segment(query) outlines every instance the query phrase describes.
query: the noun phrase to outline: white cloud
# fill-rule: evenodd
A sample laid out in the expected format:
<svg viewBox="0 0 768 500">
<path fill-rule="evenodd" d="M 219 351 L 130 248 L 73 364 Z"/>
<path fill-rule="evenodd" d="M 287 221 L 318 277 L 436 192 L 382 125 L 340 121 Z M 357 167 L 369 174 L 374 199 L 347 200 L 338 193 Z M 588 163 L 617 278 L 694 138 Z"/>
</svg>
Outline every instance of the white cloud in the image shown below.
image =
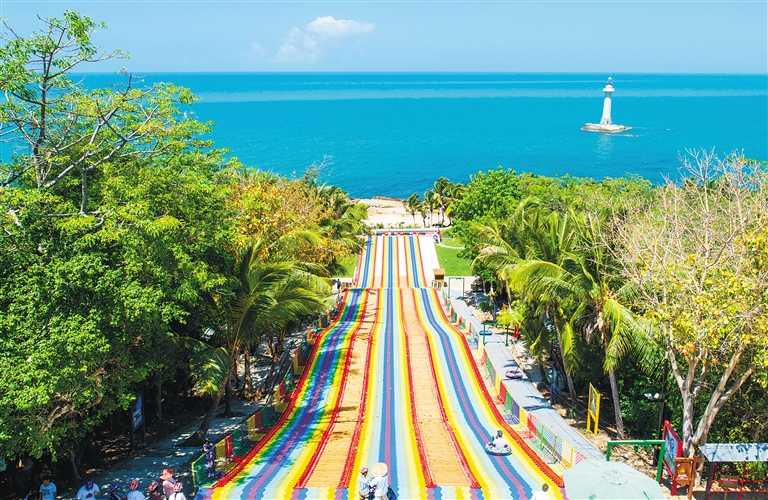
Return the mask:
<svg viewBox="0 0 768 500">
<path fill-rule="evenodd" d="M 322 37 L 341 37 L 358 35 L 368 33 L 375 29 L 375 23 L 361 22 L 343 19 L 337 20 L 330 16 L 318 17 L 313 21 L 307 24 L 306 30 Z"/>
<path fill-rule="evenodd" d="M 285 63 L 314 63 L 318 57 L 316 52 L 317 44 L 313 39 L 303 33 L 301 29 L 297 27 L 293 27 L 289 32 L 287 37 L 284 38 L 274 57 L 274 61 Z M 302 49 L 296 46 L 301 45 Z"/>
<path fill-rule="evenodd" d="M 267 51 L 257 43 L 253 42 L 250 47 L 251 49 L 248 55 L 249 58 L 254 59 L 259 59 L 267 55 Z"/>
<path fill-rule="evenodd" d="M 313 63 L 320 59 L 324 54 L 339 48 L 345 45 L 340 41 L 345 38 L 369 33 L 375 29 L 375 24 L 350 20 L 337 20 L 330 16 L 318 17 L 313 21 L 307 24 L 305 30 L 296 27 L 292 28 L 282 42 L 273 58 L 273 62 L 286 63 Z"/>
</svg>

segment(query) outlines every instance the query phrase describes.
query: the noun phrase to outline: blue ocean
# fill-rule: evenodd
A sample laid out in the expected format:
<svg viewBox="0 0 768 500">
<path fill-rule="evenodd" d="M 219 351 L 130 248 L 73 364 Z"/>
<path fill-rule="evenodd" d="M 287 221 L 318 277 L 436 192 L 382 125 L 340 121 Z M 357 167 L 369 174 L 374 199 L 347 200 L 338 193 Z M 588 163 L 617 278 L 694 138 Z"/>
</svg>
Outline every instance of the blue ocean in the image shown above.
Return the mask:
<svg viewBox="0 0 768 500">
<path fill-rule="evenodd" d="M 284 73 L 214 74 L 149 74 L 145 82 L 166 81 L 189 87 L 200 99 L 190 110 L 197 119 L 216 122 L 212 137 L 218 147 L 226 147 L 247 166 L 276 173 L 301 175 L 308 166 L 330 156 L 330 164 L 321 171 L 321 180 L 342 187 L 354 197 L 388 196 L 403 197 L 428 189 L 439 176 L 466 184 L 476 172 L 502 167 L 536 174 L 601 178 L 636 174 L 657 182 L 677 175 L 681 157 L 688 150 L 713 149 L 722 156 L 736 150 L 753 159 L 768 160 L 768 77 L 764 75 L 612 75 L 614 88 L 612 107 L 613 122 L 633 127 L 625 133 L 611 135 L 581 131 L 583 123 L 600 123 L 607 74 L 546 74 Z M 115 76 L 89 75 L 86 84 L 95 86 Z"/>
</svg>

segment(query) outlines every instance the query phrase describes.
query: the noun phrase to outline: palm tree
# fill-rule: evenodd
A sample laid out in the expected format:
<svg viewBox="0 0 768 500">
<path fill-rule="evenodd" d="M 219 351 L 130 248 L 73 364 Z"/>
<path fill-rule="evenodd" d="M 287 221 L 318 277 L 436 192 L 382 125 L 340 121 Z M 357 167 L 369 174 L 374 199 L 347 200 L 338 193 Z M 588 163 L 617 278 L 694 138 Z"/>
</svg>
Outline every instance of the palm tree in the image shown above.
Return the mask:
<svg viewBox="0 0 768 500">
<path fill-rule="evenodd" d="M 563 307 L 566 297 L 531 289 L 527 282 L 531 262 L 558 264 L 570 255 L 577 233 L 570 217 L 553 212 L 547 215 L 536 199 L 528 198 L 521 201 L 515 211 L 506 219 L 472 227 L 479 240 L 477 263 L 482 263 L 494 271 L 507 290 L 508 300 L 512 301 L 511 295 L 514 290 L 528 304 L 526 325 L 548 320 L 555 330 L 558 348 L 563 362 L 567 384 L 572 398 L 577 398 L 572 378 L 572 370 L 577 361 L 575 357 L 573 329 L 567 321 Z M 529 343 L 542 346 L 548 343 L 546 328 L 535 328 L 540 337 Z"/>
<path fill-rule="evenodd" d="M 403 201 L 403 206 L 407 213 L 409 213 L 413 218 L 415 225 L 415 215 L 420 209 L 421 202 L 419 199 L 418 193 L 413 193 L 408 199 Z"/>
<path fill-rule="evenodd" d="M 616 373 L 624 357 L 632 353 L 642 368 L 652 356 L 653 344 L 647 335 L 647 329 L 635 316 L 626 305 L 632 297 L 632 287 L 615 280 L 606 267 L 604 246 L 595 245 L 596 222 L 583 222 L 579 225 L 582 246 L 575 251 L 563 254 L 559 262 L 548 262 L 540 260 L 528 260 L 520 263 L 511 277 L 511 282 L 517 290 L 527 290 L 527 294 L 544 298 L 549 302 L 558 306 L 557 314 L 550 316 L 557 327 L 558 320 L 568 319 L 563 325 L 566 339 L 579 332 L 589 341 L 597 334 L 605 352 L 604 369 L 609 375 L 618 437 L 624 439 L 624 429 Z"/>
<path fill-rule="evenodd" d="M 435 191 L 431 190 L 426 190 L 423 195 L 425 204 L 428 210 L 429 215 L 430 225 L 433 225 L 432 217 L 434 210 L 440 206 L 439 197 Z"/>
<path fill-rule="evenodd" d="M 323 268 L 296 261 L 280 253 L 280 243 L 260 239 L 252 242 L 245 248 L 240 259 L 239 275 L 241 284 L 229 313 L 227 324 L 216 332 L 222 346 L 202 352 L 197 363 L 196 386 L 202 393 L 214 397 L 211 406 L 199 429 L 186 441 L 186 445 L 201 445 L 227 386 L 240 346 L 257 344 L 270 330 L 284 328 L 290 323 L 328 310 L 332 302 L 329 286 L 326 279 L 318 274 Z"/>
<path fill-rule="evenodd" d="M 440 224 L 443 225 L 445 210 L 449 203 L 452 184 L 449 179 L 440 176 L 434 184 L 434 192 L 437 205 L 439 209 L 441 217 Z"/>
<path fill-rule="evenodd" d="M 452 183 L 450 187 L 446 205 L 444 215 L 450 217 L 451 213 L 451 208 L 455 202 L 462 199 L 466 191 L 466 187 L 461 183 Z M 449 219 L 449 225 L 453 224 Z"/>
</svg>

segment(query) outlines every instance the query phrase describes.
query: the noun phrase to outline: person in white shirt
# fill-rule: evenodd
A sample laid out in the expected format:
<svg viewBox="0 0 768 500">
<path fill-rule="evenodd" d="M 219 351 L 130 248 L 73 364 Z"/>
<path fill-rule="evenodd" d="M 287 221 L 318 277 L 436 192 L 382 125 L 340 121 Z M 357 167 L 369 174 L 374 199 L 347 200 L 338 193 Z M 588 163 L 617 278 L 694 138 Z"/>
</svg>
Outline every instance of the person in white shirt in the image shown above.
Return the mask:
<svg viewBox="0 0 768 500">
<path fill-rule="evenodd" d="M 50 476 L 43 476 L 42 480 L 43 482 L 40 487 L 38 500 L 55 500 L 58 498 L 56 485 L 52 482 Z"/>
<path fill-rule="evenodd" d="M 174 486 L 174 493 L 166 499 L 169 500 L 187 500 L 185 495 L 183 491 L 183 484 L 180 482 L 176 482 Z"/>
<path fill-rule="evenodd" d="M 139 479 L 132 479 L 129 485 L 130 490 L 126 497 L 126 500 L 146 500 L 145 496 L 142 492 L 138 491 L 139 483 Z"/>
<path fill-rule="evenodd" d="M 88 481 L 85 485 L 80 488 L 76 496 L 76 500 L 91 500 L 100 494 L 100 490 L 98 486 L 92 481 Z"/>
<path fill-rule="evenodd" d="M 357 486 L 360 500 L 367 500 L 370 495 L 370 481 L 367 477 L 368 469 L 364 467 L 360 471 L 360 476 L 358 477 Z"/>
<path fill-rule="evenodd" d="M 374 488 L 374 496 L 375 500 L 384 500 L 387 496 L 387 492 L 389 488 L 389 485 L 387 476 L 379 476 L 373 478 L 370 483 L 370 486 Z"/>
<path fill-rule="evenodd" d="M 503 432 L 498 429 L 496 437 L 492 442 L 492 446 L 498 450 L 508 449 L 510 446 L 507 440 L 503 436 Z"/>
<path fill-rule="evenodd" d="M 164 469 L 161 476 L 163 493 L 167 499 L 170 499 L 174 492 L 174 485 L 177 483 L 174 477 L 175 471 L 172 469 Z"/>
<path fill-rule="evenodd" d="M 542 490 L 536 492 L 532 495 L 531 500 L 551 500 L 551 496 L 547 493 L 549 486 L 545 482 L 542 486 Z"/>
</svg>

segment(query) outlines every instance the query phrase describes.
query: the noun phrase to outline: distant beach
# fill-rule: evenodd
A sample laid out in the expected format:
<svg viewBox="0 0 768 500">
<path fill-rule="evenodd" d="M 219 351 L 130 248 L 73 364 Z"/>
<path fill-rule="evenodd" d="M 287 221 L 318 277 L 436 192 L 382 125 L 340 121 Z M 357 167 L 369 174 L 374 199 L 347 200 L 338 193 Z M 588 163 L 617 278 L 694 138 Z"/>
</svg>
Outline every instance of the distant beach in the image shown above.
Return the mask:
<svg viewBox="0 0 768 500">
<path fill-rule="evenodd" d="M 353 200 L 357 203 L 364 203 L 369 207 L 368 212 L 368 218 L 365 222 L 370 226 L 376 226 L 380 224 L 383 228 L 395 228 L 405 226 L 422 225 L 421 217 L 417 213 L 415 223 L 413 217 L 405 211 L 401 200 L 391 198 L 378 197 Z"/>
</svg>

